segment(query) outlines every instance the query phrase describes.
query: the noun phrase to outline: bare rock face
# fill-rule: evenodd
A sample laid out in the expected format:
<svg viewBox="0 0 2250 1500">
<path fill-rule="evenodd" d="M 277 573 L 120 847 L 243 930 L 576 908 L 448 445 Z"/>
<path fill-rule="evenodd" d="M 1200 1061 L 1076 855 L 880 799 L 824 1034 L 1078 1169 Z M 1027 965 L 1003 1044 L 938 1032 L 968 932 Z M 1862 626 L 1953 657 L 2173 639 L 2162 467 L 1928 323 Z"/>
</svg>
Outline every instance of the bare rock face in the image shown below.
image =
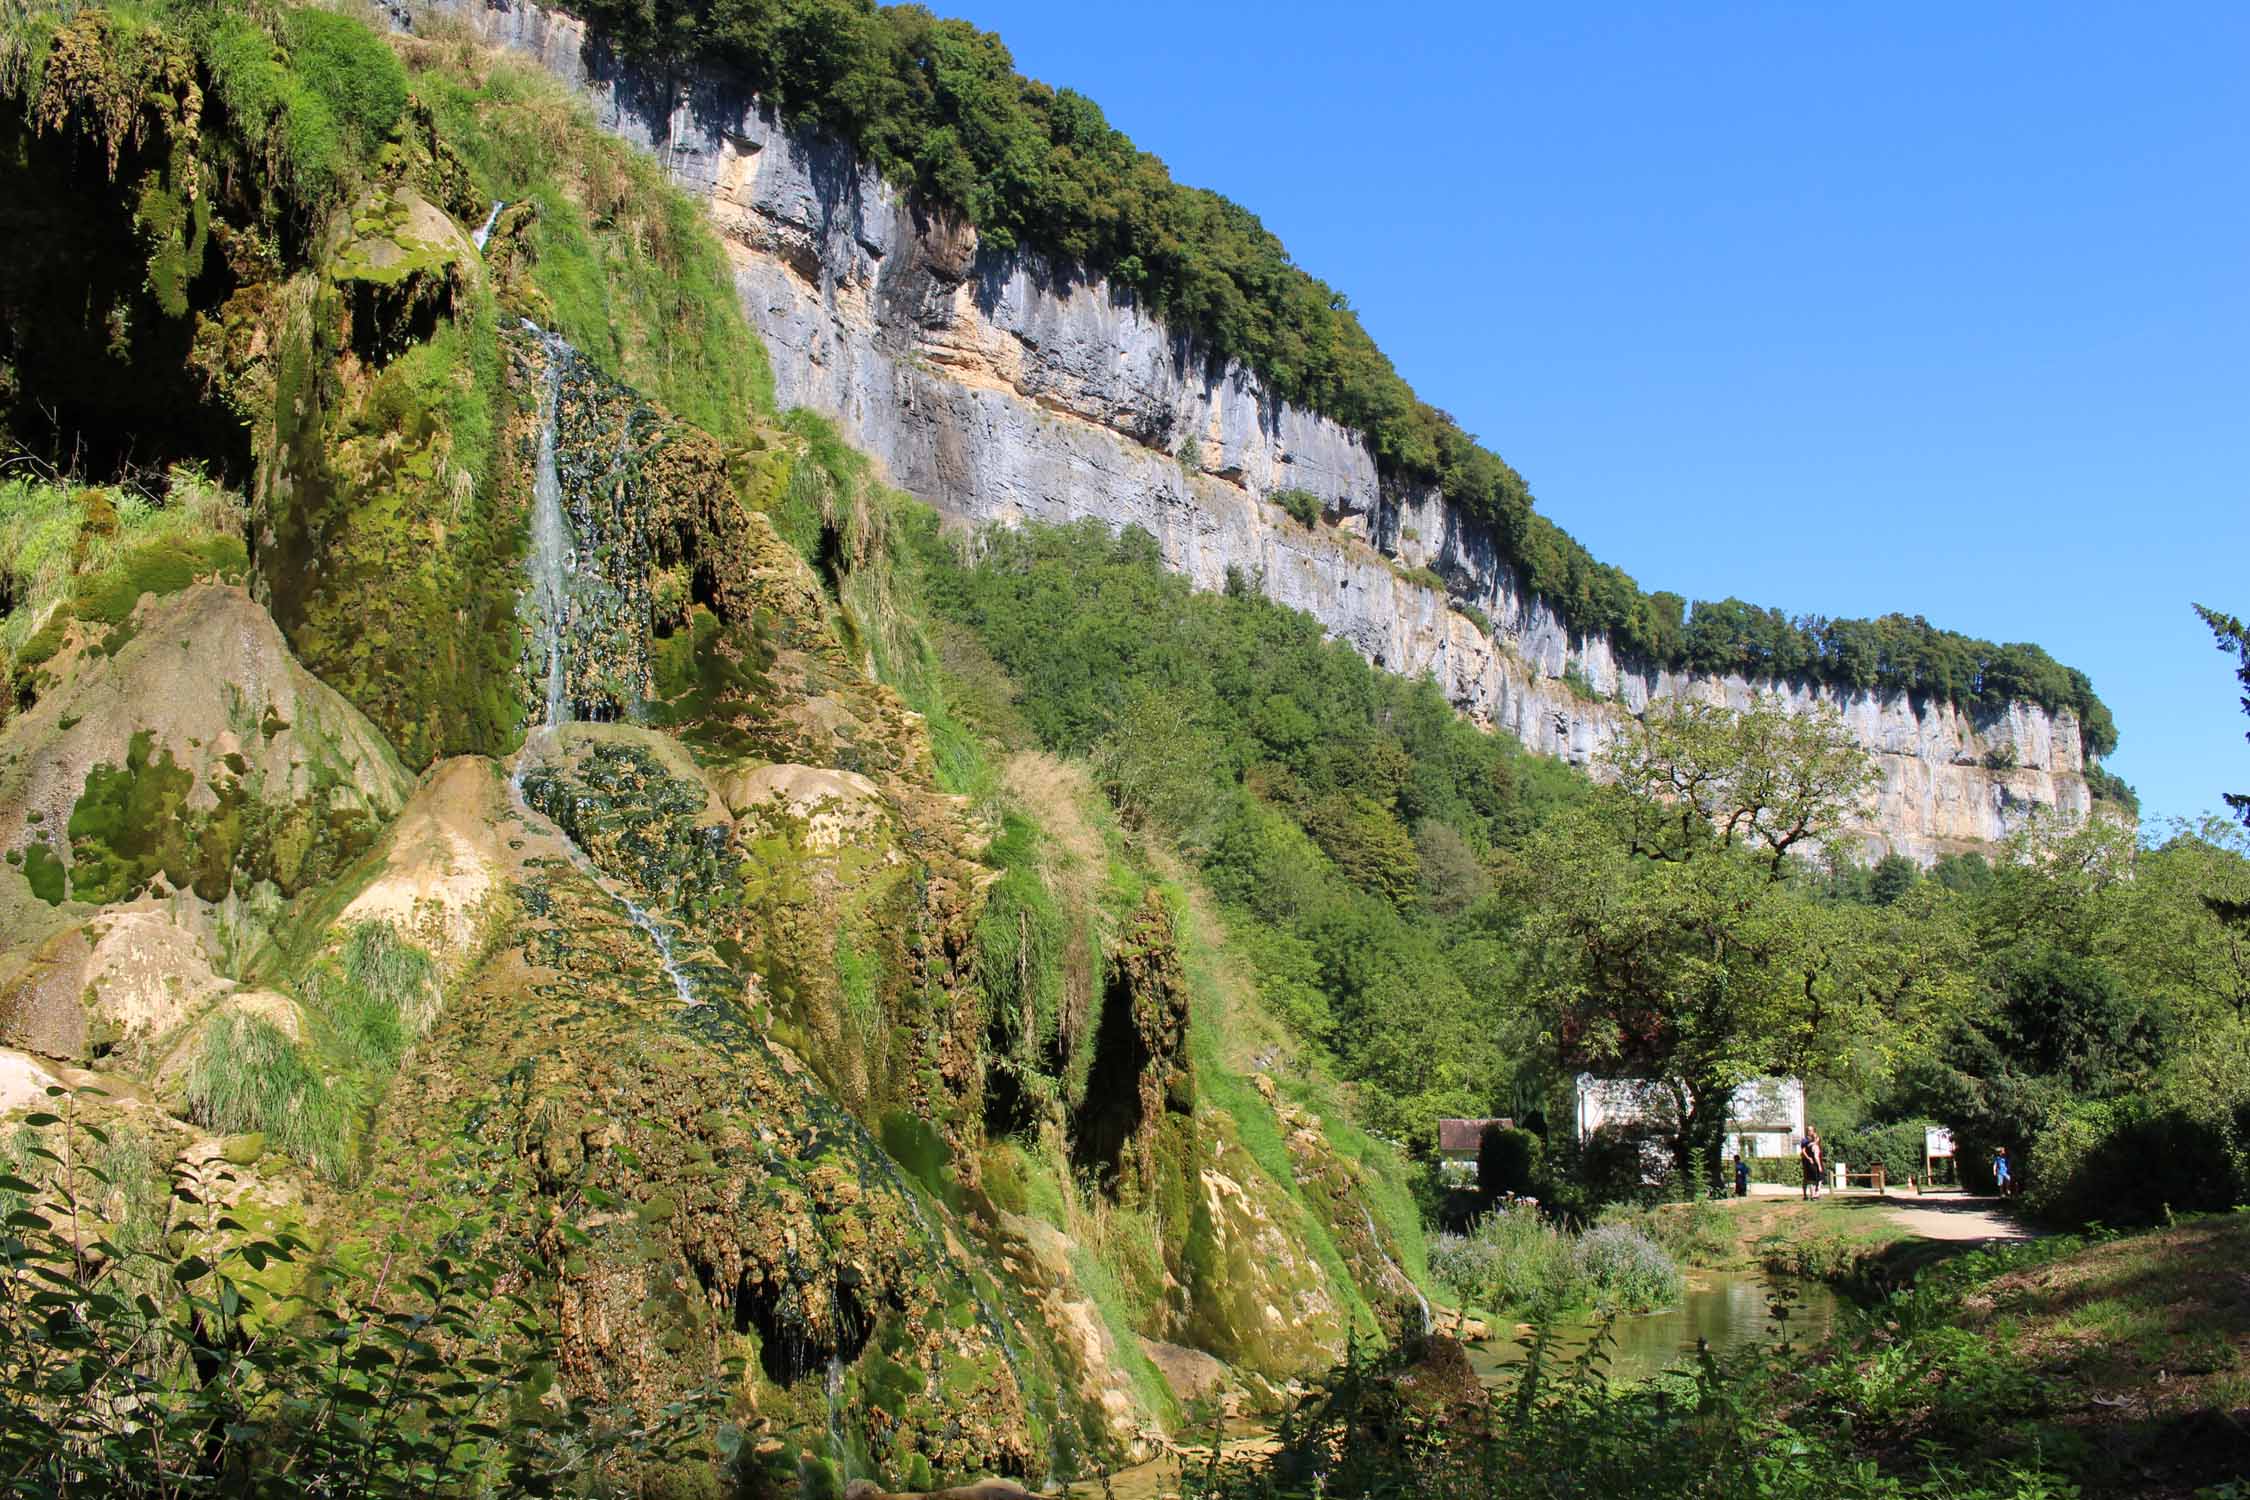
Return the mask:
<svg viewBox="0 0 2250 1500">
<path fill-rule="evenodd" d="M 1676 696 L 1740 704 L 1765 691 L 1836 708 L 1878 758 L 1884 780 L 1861 830 L 1870 853 L 1901 851 L 1923 860 L 2004 837 L 2038 807 L 2083 817 L 2091 807 L 2075 716 L 2022 703 L 1993 716 L 1876 693 L 1662 671 L 1619 657 L 1605 637 L 1577 634 L 1542 600 L 1527 593 L 1487 527 L 1434 491 L 1386 486 L 1358 433 L 1277 399 L 1250 369 L 1208 363 L 1194 344 L 1139 307 L 1130 293 L 1030 252 L 981 248 L 971 227 L 917 210 L 846 146 L 787 126 L 747 89 L 715 72 L 664 79 L 617 62 L 578 20 L 524 2 L 500 6 L 436 0 L 428 8 L 538 62 L 587 93 L 604 127 L 659 154 L 681 186 L 705 199 L 732 252 L 744 310 L 767 344 L 781 405 L 805 405 L 837 418 L 850 442 L 882 461 L 892 483 L 970 522 L 1097 520 L 1151 531 L 1170 565 L 1212 590 L 1236 573 L 1281 603 L 1307 611 L 1378 667 L 1433 678 L 1462 711 L 1542 752 L 1585 764 L 1654 698 Z M 1308 529 L 1268 500 L 1280 489 L 1308 490 L 1324 503 L 1324 523 Z"/>
</svg>

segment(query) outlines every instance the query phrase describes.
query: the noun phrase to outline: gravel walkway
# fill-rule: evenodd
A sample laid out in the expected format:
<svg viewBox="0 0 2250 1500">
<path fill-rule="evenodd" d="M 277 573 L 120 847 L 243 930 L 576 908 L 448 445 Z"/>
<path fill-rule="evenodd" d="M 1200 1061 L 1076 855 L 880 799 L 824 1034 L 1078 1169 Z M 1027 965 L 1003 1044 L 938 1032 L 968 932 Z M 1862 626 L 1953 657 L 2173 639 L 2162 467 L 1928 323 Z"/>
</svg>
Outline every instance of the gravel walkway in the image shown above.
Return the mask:
<svg viewBox="0 0 2250 1500">
<path fill-rule="evenodd" d="M 1923 1195 L 1891 1195 L 1895 1205 L 1890 1212 L 1894 1221 L 1925 1239 L 1952 1241 L 2026 1240 L 2035 1236 L 2009 1213 L 1998 1197 L 1946 1193 Z"/>
</svg>

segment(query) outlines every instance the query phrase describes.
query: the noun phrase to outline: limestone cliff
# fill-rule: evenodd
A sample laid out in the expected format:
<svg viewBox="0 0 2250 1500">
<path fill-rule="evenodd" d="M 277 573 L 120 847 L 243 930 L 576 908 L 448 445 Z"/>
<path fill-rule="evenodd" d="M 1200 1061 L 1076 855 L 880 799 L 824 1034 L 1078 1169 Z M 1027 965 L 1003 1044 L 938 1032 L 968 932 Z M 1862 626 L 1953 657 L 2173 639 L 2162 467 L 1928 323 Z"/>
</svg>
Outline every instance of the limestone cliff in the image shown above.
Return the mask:
<svg viewBox="0 0 2250 1500">
<path fill-rule="evenodd" d="M 906 490 L 972 523 L 1095 519 L 1154 533 L 1171 565 L 1212 589 L 1236 570 L 1278 601 L 1306 611 L 1380 667 L 1434 678 L 1461 710 L 1541 751 L 1583 763 L 1653 698 L 1681 695 L 1740 704 L 1765 691 L 1835 707 L 1878 758 L 1884 780 L 1865 822 L 1870 847 L 1924 859 L 2003 837 L 2037 807 L 2082 817 L 2091 805 L 2076 717 L 2020 702 L 1997 714 L 1809 684 L 1698 677 L 1622 658 L 1602 636 L 1574 633 L 1544 600 L 1527 594 L 1487 528 L 1435 492 L 1388 485 L 1356 432 L 1271 397 L 1256 374 L 1234 363 L 1216 368 L 1122 291 L 1028 252 L 981 248 L 973 228 L 924 214 L 844 146 L 787 126 L 744 89 L 713 73 L 656 77 L 616 63 L 576 19 L 534 5 L 437 0 L 429 8 L 523 54 L 587 92 L 604 127 L 659 154 L 679 184 L 705 199 L 730 248 L 744 309 L 771 351 L 780 402 L 826 412 Z M 1317 495 L 1326 512 L 1305 526 L 1270 500 L 1288 488 Z"/>
</svg>

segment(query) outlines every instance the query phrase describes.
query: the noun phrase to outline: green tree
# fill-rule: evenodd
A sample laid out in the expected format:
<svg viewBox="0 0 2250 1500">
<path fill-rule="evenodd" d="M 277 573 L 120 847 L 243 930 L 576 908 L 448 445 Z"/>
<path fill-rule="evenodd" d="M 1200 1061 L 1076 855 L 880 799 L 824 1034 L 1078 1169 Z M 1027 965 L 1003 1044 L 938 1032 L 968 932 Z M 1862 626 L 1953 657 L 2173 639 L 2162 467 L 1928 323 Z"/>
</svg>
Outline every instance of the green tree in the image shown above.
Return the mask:
<svg viewBox="0 0 2250 1500">
<path fill-rule="evenodd" d="M 1538 963 L 1534 983 L 1553 1038 L 1566 1063 L 1601 1073 L 1655 1079 L 1672 1094 L 1671 1149 L 1682 1178 L 1717 1184 L 1729 1102 L 1739 1085 L 1774 1068 L 1793 1051 L 1808 1051 L 1824 1025 L 1818 985 L 1807 980 L 1821 952 L 1816 908 L 1739 851 L 1717 848 L 1688 861 L 1649 858 L 1622 841 L 1598 818 L 1573 818 L 1541 837 L 1526 855 L 1534 910 L 1524 929 Z"/>
<path fill-rule="evenodd" d="M 1884 908 L 1822 902 L 1806 881 L 1786 879 L 1792 849 L 1833 836 L 1874 784 L 1868 759 L 1830 714 L 1793 715 L 1770 699 L 1740 714 L 1701 704 L 1669 704 L 1619 740 L 1606 762 L 1616 780 L 1601 804 L 1546 829 L 1522 861 L 1530 908 L 1524 931 L 1537 957 L 1532 986 L 1556 1047 L 1570 1065 L 1655 1080 L 1672 1093 L 1672 1151 L 1683 1178 L 1716 1184 L 1728 1106 L 1739 1085 L 1774 1070 L 1833 1077 L 1888 1074 L 1908 1039 L 1946 1009 L 1958 991 L 1958 945 L 1941 929 L 1921 930 L 1935 900 L 1906 893 Z"/>
<path fill-rule="evenodd" d="M 1869 895 L 1875 905 L 1890 906 L 1911 891 L 1921 880 L 1921 868 L 1912 858 L 1894 853 L 1885 856 L 1874 865 L 1870 878 Z"/>
<path fill-rule="evenodd" d="M 2122 892 L 2123 912 L 2103 950 L 2112 963 L 2170 997 L 2184 1024 L 2196 1025 L 2210 1019 L 2250 1020 L 2250 922 L 2241 915 L 2250 911 L 2250 831 L 2215 813 L 2198 821 L 2176 820 L 2162 843 L 2141 853 L 2134 866 L 2134 878 Z"/>
<path fill-rule="evenodd" d="M 1775 697 L 1763 697 L 1744 712 L 1693 701 L 1669 700 L 1654 705 L 1611 744 L 1602 763 L 1626 795 L 1627 828 L 1636 854 L 1683 861 L 1708 845 L 1760 850 L 1772 878 L 1779 879 L 1792 851 L 1834 832 L 1863 805 L 1880 780 L 1870 758 L 1834 711 L 1823 706 L 1798 714 Z"/>
<path fill-rule="evenodd" d="M 1134 691 L 1093 748 L 1091 766 L 1098 782 L 1130 825 L 1157 829 L 1189 847 L 1198 847 L 1206 840 L 1217 797 L 1209 769 L 1217 757 L 1218 741 L 1196 717 L 1192 704 L 1178 695 L 1144 685 Z"/>
</svg>

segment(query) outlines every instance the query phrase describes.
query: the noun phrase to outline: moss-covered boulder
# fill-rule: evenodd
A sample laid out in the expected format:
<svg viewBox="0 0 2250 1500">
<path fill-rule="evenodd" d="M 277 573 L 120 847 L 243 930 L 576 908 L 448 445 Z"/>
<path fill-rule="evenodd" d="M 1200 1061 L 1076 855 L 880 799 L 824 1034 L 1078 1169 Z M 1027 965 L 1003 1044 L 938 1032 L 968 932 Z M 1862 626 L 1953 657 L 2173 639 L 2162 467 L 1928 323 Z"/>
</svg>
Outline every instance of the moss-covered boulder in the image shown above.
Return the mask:
<svg viewBox="0 0 2250 1500">
<path fill-rule="evenodd" d="M 44 900 L 96 906 L 178 891 L 212 904 L 248 897 L 263 886 L 285 898 L 319 884 L 355 859 L 405 801 L 411 780 L 368 720 L 297 664 L 269 617 L 241 589 L 199 583 L 161 599 L 147 595 L 128 617 L 128 638 L 75 636 L 57 660 L 59 683 L 0 732 L 0 842 L 11 867 L 0 879 L 25 879 Z M 58 869 L 64 879 L 39 888 L 38 871 Z"/>
</svg>

